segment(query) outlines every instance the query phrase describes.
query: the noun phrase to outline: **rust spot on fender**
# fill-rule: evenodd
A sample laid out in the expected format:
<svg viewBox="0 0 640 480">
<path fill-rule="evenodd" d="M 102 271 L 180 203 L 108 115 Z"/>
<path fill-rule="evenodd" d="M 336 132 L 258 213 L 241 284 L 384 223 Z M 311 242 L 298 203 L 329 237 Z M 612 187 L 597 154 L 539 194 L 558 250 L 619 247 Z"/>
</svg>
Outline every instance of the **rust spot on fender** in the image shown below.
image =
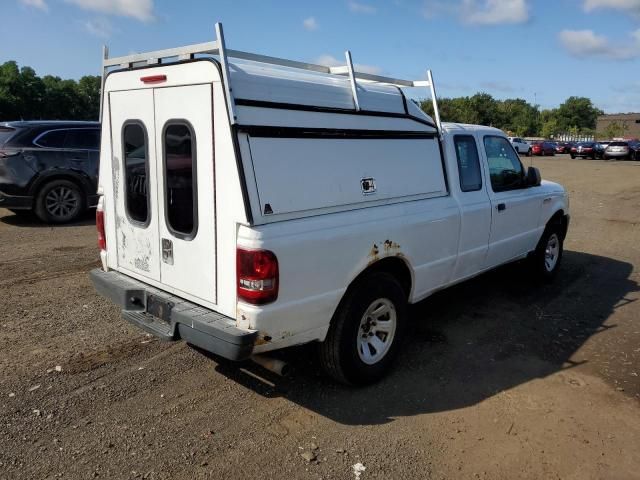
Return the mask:
<svg viewBox="0 0 640 480">
<path fill-rule="evenodd" d="M 254 344 L 255 346 L 262 345 L 269 343 L 269 339 L 268 341 L 265 337 L 259 336 L 258 336 L 255 341 Z"/>
<path fill-rule="evenodd" d="M 383 244 L 385 252 L 388 252 L 392 250 L 398 250 L 401 248 L 400 245 L 393 241 L 386 239 Z"/>
</svg>

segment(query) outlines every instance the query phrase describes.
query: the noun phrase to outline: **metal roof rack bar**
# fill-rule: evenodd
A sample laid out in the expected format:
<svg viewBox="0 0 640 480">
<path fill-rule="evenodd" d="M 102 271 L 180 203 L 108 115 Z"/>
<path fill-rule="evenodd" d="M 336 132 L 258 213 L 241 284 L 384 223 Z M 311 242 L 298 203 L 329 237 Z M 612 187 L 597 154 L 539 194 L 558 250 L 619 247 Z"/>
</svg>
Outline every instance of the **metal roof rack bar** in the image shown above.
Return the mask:
<svg viewBox="0 0 640 480">
<path fill-rule="evenodd" d="M 436 125 L 441 132 L 441 124 L 436 95 L 436 91 L 431 70 L 427 70 L 427 80 L 407 80 L 355 71 L 352 61 L 350 50 L 345 53 L 347 64 L 342 66 L 328 66 L 291 60 L 236 50 L 226 49 L 221 22 L 216 24 L 216 30 L 217 40 L 209 42 L 150 52 L 110 58 L 107 46 L 103 47 L 102 80 L 101 96 L 108 70 L 113 67 L 132 68 L 135 64 L 146 63 L 150 65 L 162 64 L 164 60 L 172 58 L 185 59 L 191 59 L 198 55 L 215 55 L 219 56 L 222 67 L 230 120 L 233 125 L 236 121 L 232 91 L 230 80 L 228 59 L 233 58 L 322 73 L 344 76 L 349 76 L 354 104 L 356 110 L 361 109 L 357 88 L 357 80 L 392 85 L 399 87 L 428 87 L 433 105 Z M 102 119 L 102 100 L 101 98 L 100 119 Z"/>
<path fill-rule="evenodd" d="M 356 79 L 354 73 L 353 65 L 352 61 L 351 52 L 347 50 L 345 53 L 347 64 L 348 72 L 350 80 L 351 87 L 353 100 L 356 111 L 360 111 L 360 106 L 358 96 Z"/>
</svg>

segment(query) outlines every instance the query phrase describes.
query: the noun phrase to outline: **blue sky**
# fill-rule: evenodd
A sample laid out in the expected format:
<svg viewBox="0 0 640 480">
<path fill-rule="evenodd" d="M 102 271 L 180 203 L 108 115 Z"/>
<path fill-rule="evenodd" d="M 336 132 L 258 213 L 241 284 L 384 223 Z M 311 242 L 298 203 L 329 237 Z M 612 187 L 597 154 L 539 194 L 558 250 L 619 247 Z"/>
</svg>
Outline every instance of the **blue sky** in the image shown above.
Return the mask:
<svg viewBox="0 0 640 480">
<path fill-rule="evenodd" d="M 54 74 L 67 79 L 100 72 L 101 44 L 108 44 L 113 56 L 213 40 L 215 20 L 223 22 L 228 47 L 294 59 L 329 64 L 341 61 L 348 47 L 358 68 L 406 78 L 424 78 L 426 68 L 432 68 L 440 96 L 471 95 L 481 90 L 500 98 L 520 97 L 545 108 L 554 107 L 571 95 L 587 96 L 607 112 L 640 112 L 640 0 L 331 0 L 308 2 L 303 1 L 215 0 L 3 0 L 3 26 L 0 32 L 0 62 L 11 60 L 34 67 L 39 75 Z"/>
</svg>

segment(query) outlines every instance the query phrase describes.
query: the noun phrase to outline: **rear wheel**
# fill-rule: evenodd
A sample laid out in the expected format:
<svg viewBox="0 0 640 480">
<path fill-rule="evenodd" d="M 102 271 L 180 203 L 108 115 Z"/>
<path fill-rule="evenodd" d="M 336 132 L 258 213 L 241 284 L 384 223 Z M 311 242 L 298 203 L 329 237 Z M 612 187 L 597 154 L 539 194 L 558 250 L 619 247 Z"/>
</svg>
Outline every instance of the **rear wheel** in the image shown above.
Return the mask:
<svg viewBox="0 0 640 480">
<path fill-rule="evenodd" d="M 366 276 L 350 289 L 335 314 L 325 341 L 319 344 L 319 355 L 322 368 L 329 375 L 342 383 L 364 385 L 377 381 L 389 371 L 397 354 L 405 332 L 407 303 L 406 294 L 400 284 L 391 274 L 378 272 Z"/>
<path fill-rule="evenodd" d="M 570 155 L 571 159 L 575 159 L 577 157 L 573 154 Z"/>
<path fill-rule="evenodd" d="M 35 213 L 43 222 L 50 223 L 65 223 L 75 220 L 84 211 L 86 203 L 82 190 L 73 182 L 66 180 L 54 180 L 43 187 L 37 195 L 35 205 Z"/>
<path fill-rule="evenodd" d="M 530 157 L 532 156 L 532 151 L 530 148 L 527 153 L 527 156 Z"/>
</svg>

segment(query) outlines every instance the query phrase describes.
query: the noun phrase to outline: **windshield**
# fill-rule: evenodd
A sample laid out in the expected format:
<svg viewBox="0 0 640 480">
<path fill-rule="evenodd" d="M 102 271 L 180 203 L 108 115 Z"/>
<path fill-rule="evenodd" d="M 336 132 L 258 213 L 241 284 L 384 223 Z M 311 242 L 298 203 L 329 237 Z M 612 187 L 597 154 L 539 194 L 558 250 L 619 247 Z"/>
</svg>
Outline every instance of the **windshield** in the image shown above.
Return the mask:
<svg viewBox="0 0 640 480">
<path fill-rule="evenodd" d="M 628 143 L 626 142 L 612 142 L 608 145 L 611 146 L 628 146 Z"/>
</svg>

